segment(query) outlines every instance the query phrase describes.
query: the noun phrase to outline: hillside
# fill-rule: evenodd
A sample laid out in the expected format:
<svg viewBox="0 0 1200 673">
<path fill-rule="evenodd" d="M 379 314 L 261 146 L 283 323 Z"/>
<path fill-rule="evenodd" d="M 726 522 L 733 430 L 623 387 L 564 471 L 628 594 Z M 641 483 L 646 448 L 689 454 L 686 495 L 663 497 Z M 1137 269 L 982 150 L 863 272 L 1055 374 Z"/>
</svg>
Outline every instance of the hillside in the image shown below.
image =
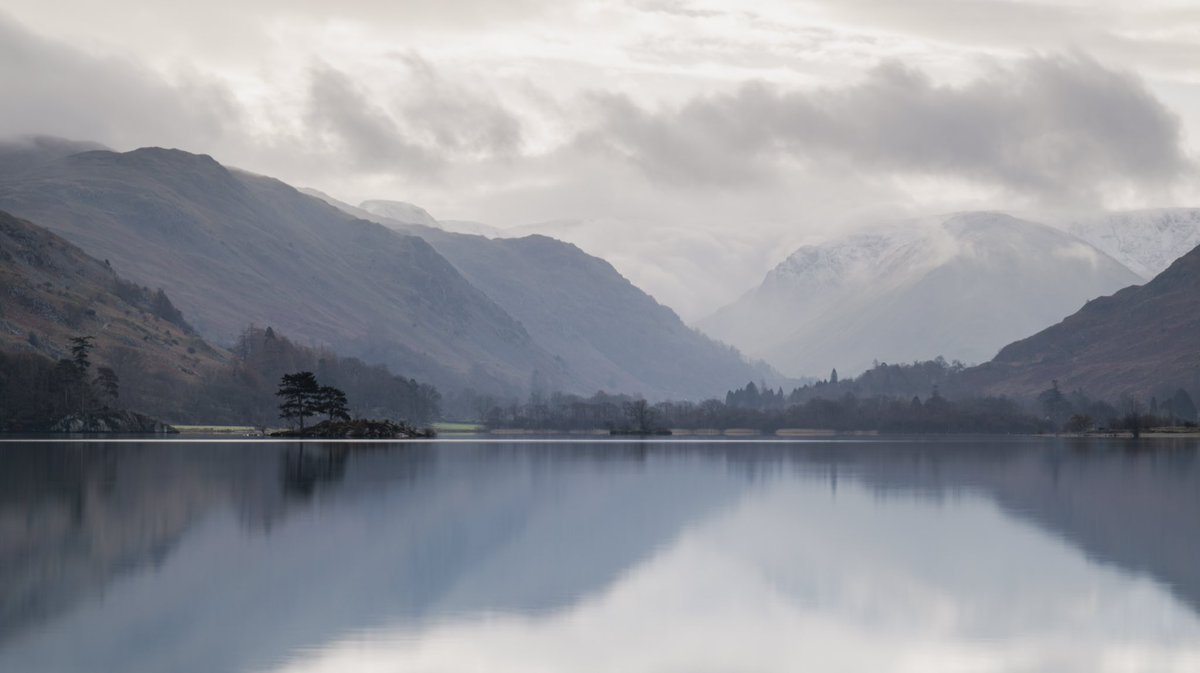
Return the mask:
<svg viewBox="0 0 1200 673">
<path fill-rule="evenodd" d="M 248 324 L 269 325 L 303 342 L 330 346 L 337 352 L 375 362 L 451 393 L 469 387 L 485 393 L 524 396 L 535 381 L 544 389 L 588 393 L 603 387 L 652 396 L 705 397 L 765 375 L 733 352 L 688 329 L 674 314 L 633 286 L 607 264 L 568 245 L 546 238 L 501 242 L 381 219 L 389 227 L 363 219 L 364 209 L 346 213 L 276 180 L 225 168 L 209 157 L 150 147 L 126 153 L 95 151 L 47 158 L 0 179 L 0 207 L 37 220 L 97 257 L 109 259 L 137 282 L 166 289 L 202 335 L 229 345 Z"/>
<path fill-rule="evenodd" d="M 315 191 L 311 193 L 350 213 L 373 218 L 390 227 L 422 237 L 497 304 L 521 322 L 536 342 L 565 363 L 577 382 L 577 392 L 612 391 L 643 394 L 653 398 L 698 398 L 716 395 L 750 380 L 779 382 L 780 375 L 764 365 L 752 366 L 738 353 L 689 327 L 668 307 L 661 305 L 626 279 L 607 262 L 567 243 L 542 235 L 492 239 L 410 224 L 356 208 Z"/>
<path fill-rule="evenodd" d="M 751 368 L 738 353 L 685 325 L 672 310 L 662 305 L 621 276 L 608 262 L 585 253 L 574 245 L 539 235 L 513 239 L 495 239 L 427 230 L 420 234 L 478 287 L 524 325 L 537 342 L 562 359 L 584 379 L 584 391 L 604 390 L 637 393 L 656 398 L 694 398 L 718 393 L 751 380 L 779 380 L 767 367 Z"/>
<path fill-rule="evenodd" d="M 61 238 L 32 223 L 0 211 L 0 353 L 37 353 L 54 361 L 70 356 L 70 338 L 83 335 L 95 336 L 94 365 L 112 367 L 121 378 L 121 404 L 136 410 L 171 411 L 161 403 L 170 391 L 201 381 L 205 375 L 229 361 L 228 353 L 212 347 L 194 333 L 165 293 L 122 280 L 110 265 L 93 258 Z"/>
<path fill-rule="evenodd" d="M 970 372 L 971 378 L 992 392 L 1014 395 L 1030 395 L 1045 389 L 1050 381 L 1057 379 L 1064 390 L 1081 388 L 1091 394 L 1115 400 L 1122 392 L 1143 397 L 1168 394 L 1181 387 L 1200 394 L 1200 247 L 1172 263 L 1166 270 L 1146 284 L 1128 287 L 1110 296 L 1097 298 L 1059 323 L 1003 348 L 992 361 Z"/>
<path fill-rule="evenodd" d="M 1135 274 L 1083 241 L 1049 227 L 997 213 L 968 213 L 865 230 L 818 245 L 802 247 L 768 274 L 761 285 L 699 324 L 705 331 L 775 365 L 786 374 L 824 376 L 834 367 L 844 376 L 863 372 L 875 361 L 906 362 L 937 357 L 976 363 L 990 359 L 1005 343 L 1047 326 L 1093 297 L 1139 281 Z"/>
<path fill-rule="evenodd" d="M 270 325 L 304 341 L 328 344 L 344 354 L 359 355 L 440 387 L 471 385 L 500 392 L 522 388 L 533 369 L 557 376 L 555 360 L 533 342 L 522 326 L 475 288 L 424 241 L 345 214 L 276 180 L 225 168 L 209 157 L 150 147 L 126 153 L 92 151 L 52 160 L 0 181 L 0 207 L 37 220 L 95 256 L 109 259 L 137 282 L 165 288 L 202 334 L 228 344 L 249 324 Z"/>
</svg>

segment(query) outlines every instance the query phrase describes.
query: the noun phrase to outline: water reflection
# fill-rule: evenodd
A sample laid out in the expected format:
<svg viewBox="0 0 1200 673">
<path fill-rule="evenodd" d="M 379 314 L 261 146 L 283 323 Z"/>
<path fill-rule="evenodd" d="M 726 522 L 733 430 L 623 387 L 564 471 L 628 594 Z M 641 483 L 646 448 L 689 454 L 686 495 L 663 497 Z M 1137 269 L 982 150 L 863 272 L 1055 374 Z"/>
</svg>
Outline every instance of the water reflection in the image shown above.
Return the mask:
<svg viewBox="0 0 1200 673">
<path fill-rule="evenodd" d="M 7 445 L 0 452 L 0 670 L 240 671 L 259 670 L 551 671 L 773 670 L 1200 670 L 1200 469 L 1194 444 L 1131 452 L 1114 443 L 1039 442 L 872 442 L 791 444 L 421 444 L 363 451 L 344 445 Z"/>
</svg>

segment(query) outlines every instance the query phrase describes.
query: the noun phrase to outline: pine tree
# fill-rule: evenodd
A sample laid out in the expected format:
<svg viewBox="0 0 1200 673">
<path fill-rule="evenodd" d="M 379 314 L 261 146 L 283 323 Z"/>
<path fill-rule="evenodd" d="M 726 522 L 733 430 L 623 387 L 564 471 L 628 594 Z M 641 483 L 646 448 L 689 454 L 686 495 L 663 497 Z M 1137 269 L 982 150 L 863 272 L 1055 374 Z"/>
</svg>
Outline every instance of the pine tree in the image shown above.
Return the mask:
<svg viewBox="0 0 1200 673">
<path fill-rule="evenodd" d="M 79 389 L 79 411 L 82 416 L 86 411 L 87 388 L 88 384 L 87 375 L 91 365 L 90 354 L 94 346 L 94 336 L 84 335 L 70 338 L 72 357 L 70 361 L 74 367 Z"/>
<path fill-rule="evenodd" d="M 117 375 L 114 370 L 108 367 L 100 367 L 97 371 L 97 376 L 93 383 L 114 405 L 117 401 L 119 396 L 119 380 Z"/>
<path fill-rule="evenodd" d="M 300 433 L 304 432 L 304 419 L 315 414 L 317 401 L 320 389 L 315 376 L 312 372 L 303 371 L 292 374 L 285 374 L 282 378 L 276 394 L 284 400 L 279 407 L 281 417 L 290 420 L 295 419 L 298 424 Z"/>
<path fill-rule="evenodd" d="M 346 394 L 340 389 L 330 386 L 321 386 L 318 390 L 314 407 L 316 412 L 326 415 L 329 421 L 340 420 L 350 420 Z"/>
</svg>

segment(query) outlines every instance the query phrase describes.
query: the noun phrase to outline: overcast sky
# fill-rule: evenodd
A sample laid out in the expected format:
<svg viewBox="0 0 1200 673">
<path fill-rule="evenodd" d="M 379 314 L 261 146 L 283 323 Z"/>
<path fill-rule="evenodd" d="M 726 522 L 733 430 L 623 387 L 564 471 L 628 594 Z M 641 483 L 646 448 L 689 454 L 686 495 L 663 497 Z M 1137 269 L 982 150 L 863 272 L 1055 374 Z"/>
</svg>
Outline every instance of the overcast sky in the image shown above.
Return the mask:
<svg viewBox="0 0 1200 673">
<path fill-rule="evenodd" d="M 381 197 L 418 203 L 442 219 L 472 219 L 500 226 L 579 218 L 590 223 L 555 229 L 613 263 L 631 279 L 693 320 L 749 287 L 797 244 L 855 221 L 957 209 L 1096 209 L 1197 203 L 1193 162 L 1200 151 L 1200 6 L 1193 2 L 1082 0 L 837 0 L 733 2 L 670 0 L 463 0 L 419 1 L 215 0 L 204 2 L 5 0 L 0 7 L 0 135 L 48 134 L 101 142 L 120 150 L 157 144 L 211 154 L 222 162 L 316 188 L 351 202 Z"/>
</svg>

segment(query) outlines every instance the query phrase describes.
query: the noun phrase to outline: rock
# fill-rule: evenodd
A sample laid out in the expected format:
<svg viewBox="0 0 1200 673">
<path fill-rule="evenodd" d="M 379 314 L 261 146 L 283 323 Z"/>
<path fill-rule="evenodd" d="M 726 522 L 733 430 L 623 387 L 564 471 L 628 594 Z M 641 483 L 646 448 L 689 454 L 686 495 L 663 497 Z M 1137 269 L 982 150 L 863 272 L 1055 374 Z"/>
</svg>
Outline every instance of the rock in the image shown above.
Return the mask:
<svg viewBox="0 0 1200 673">
<path fill-rule="evenodd" d="M 133 434 L 177 434 L 178 430 L 171 426 L 156 419 L 135 412 L 123 411 L 105 411 L 83 414 L 72 414 L 61 419 L 52 425 L 48 431 L 58 433 L 110 433 Z"/>
</svg>

